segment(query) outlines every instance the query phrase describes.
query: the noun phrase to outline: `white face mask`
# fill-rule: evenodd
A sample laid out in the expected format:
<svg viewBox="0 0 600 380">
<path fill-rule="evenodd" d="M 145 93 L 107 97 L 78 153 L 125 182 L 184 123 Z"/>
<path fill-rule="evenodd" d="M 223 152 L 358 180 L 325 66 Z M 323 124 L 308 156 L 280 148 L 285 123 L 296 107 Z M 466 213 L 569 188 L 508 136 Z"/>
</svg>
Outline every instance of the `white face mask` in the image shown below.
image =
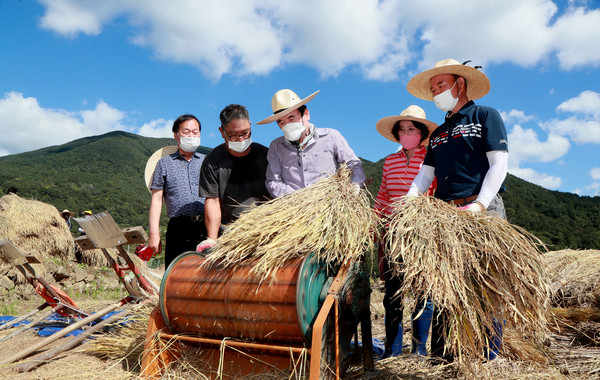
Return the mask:
<svg viewBox="0 0 600 380">
<path fill-rule="evenodd" d="M 250 136 L 245 140 L 237 142 L 231 141 L 227 141 L 228 146 L 230 150 L 231 150 L 238 153 L 242 153 L 246 151 L 250 146 L 252 144 L 252 140 Z"/>
<path fill-rule="evenodd" d="M 433 97 L 433 100 L 437 108 L 445 112 L 452 111 L 458 102 L 458 97 L 454 98 L 451 92 L 456 84 L 456 80 L 451 89 L 445 91 Z"/>
<path fill-rule="evenodd" d="M 189 153 L 193 152 L 197 151 L 196 150 L 200 145 L 200 141 L 201 143 L 200 137 L 186 137 L 180 136 L 180 138 L 179 147 L 184 151 Z"/>
<path fill-rule="evenodd" d="M 305 125 L 301 122 L 290 122 L 281 128 L 283 132 L 284 136 L 288 141 L 293 142 L 297 141 L 301 138 L 302 134 L 305 130 Z"/>
</svg>

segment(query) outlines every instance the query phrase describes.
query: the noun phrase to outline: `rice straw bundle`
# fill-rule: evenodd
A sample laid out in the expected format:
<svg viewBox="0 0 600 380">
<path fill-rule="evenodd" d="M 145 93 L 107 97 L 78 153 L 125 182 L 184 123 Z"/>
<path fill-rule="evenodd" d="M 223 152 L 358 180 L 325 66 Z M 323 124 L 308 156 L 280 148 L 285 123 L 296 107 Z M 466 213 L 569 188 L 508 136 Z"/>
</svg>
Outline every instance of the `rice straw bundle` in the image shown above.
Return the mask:
<svg viewBox="0 0 600 380">
<path fill-rule="evenodd" d="M 370 206 L 367 191 L 359 190 L 350 180 L 350 171 L 343 165 L 336 174 L 322 179 L 315 184 L 251 209 L 244 213 L 228 227 L 208 256 L 206 263 L 210 264 L 218 262 L 225 267 L 251 263 L 253 273 L 264 278 L 276 272 L 286 260 L 314 252 L 318 259 L 327 263 L 338 264 L 354 261 L 362 256 L 366 250 L 373 249 L 372 234 L 375 229 L 377 219 Z"/>
<path fill-rule="evenodd" d="M 388 233 L 387 259 L 396 274 L 404 274 L 404 281 L 400 296 L 420 294 L 431 297 L 438 308 L 447 312 L 448 335 L 446 339 L 446 349 L 458 356 L 459 362 L 465 362 L 467 358 L 480 361 L 487 347 L 486 329 L 493 332 L 493 319 L 514 322 L 516 327 L 527 329 L 534 336 L 545 336 L 547 332 L 547 310 L 549 303 L 550 290 L 539 248 L 544 245 L 534 236 L 498 217 L 483 213 L 474 213 L 459 209 L 435 198 L 422 196 L 410 199 L 403 199 L 394 205 L 397 211 L 392 217 Z"/>
<path fill-rule="evenodd" d="M 547 264 L 550 270 L 550 278 L 552 293 L 552 302 L 555 307 L 600 308 L 600 250 L 592 250 L 582 251 L 566 249 L 559 251 L 551 252 L 544 254 L 544 260 Z"/>
</svg>

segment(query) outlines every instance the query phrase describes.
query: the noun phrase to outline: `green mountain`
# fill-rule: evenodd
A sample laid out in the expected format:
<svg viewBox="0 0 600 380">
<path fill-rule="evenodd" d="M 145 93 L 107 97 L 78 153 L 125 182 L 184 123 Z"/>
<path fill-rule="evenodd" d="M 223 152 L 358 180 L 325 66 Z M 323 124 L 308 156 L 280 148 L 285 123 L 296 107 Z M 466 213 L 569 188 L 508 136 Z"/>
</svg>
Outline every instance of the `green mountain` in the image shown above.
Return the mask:
<svg viewBox="0 0 600 380">
<path fill-rule="evenodd" d="M 103 135 L 79 139 L 63 145 L 50 147 L 30 152 L 0 157 L 0 195 L 4 194 L 9 186 L 16 187 L 20 196 L 39 200 L 54 205 L 60 210 L 67 208 L 77 215 L 90 208 L 93 212 L 108 211 L 121 227 L 141 225 L 147 228 L 150 196 L 144 181 L 144 171 L 146 163 L 151 154 L 161 147 L 174 144 L 174 140 L 167 138 L 148 138 L 124 132 L 112 132 Z M 533 233 L 555 249 L 569 248 L 578 249 L 600 249 L 600 197 L 582 197 L 574 194 L 551 191 L 509 175 L 506 181 L 507 190 L 503 195 L 509 220 Z M 368 188 L 375 197 L 380 183 L 384 159 L 374 162 L 363 160 L 366 175 L 371 181 Z M 211 149 L 199 148 L 204 154 Z"/>
</svg>

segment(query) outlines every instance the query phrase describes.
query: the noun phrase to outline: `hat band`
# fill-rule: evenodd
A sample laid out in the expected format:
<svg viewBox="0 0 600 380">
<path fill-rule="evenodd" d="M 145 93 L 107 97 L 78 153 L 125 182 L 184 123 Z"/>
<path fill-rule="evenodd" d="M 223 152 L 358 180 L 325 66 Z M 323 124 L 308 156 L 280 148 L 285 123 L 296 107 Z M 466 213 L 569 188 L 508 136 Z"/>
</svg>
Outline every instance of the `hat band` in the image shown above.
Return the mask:
<svg viewBox="0 0 600 380">
<path fill-rule="evenodd" d="M 274 111 L 273 115 L 274 113 L 274 115 L 282 112 L 288 109 L 289 107 L 285 108 L 283 108 L 276 111 Z"/>
</svg>

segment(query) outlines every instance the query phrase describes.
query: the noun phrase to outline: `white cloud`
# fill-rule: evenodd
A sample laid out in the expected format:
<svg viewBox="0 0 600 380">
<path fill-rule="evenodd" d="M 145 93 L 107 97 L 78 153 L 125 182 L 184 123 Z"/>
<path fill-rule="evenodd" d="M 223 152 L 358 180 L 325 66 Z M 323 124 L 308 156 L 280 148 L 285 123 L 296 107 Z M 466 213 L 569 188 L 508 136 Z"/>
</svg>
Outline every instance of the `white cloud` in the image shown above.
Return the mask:
<svg viewBox="0 0 600 380">
<path fill-rule="evenodd" d="M 554 119 L 548 121 L 541 124 L 542 128 L 550 134 L 554 134 L 567 137 L 576 143 L 583 144 L 588 143 L 592 143 L 596 144 L 600 143 L 600 120 L 587 120 L 578 118 L 574 116 L 564 120 Z"/>
<path fill-rule="evenodd" d="M 512 174 L 518 177 L 548 189 L 558 189 L 562 184 L 562 179 L 559 177 L 547 174 L 537 172 L 533 169 L 529 168 L 512 168 L 508 170 Z"/>
<path fill-rule="evenodd" d="M 520 110 L 512 109 L 508 113 L 503 111 L 500 112 L 502 118 L 505 124 L 513 124 L 522 123 L 536 119 L 533 115 L 526 115 L 524 111 Z"/>
<path fill-rule="evenodd" d="M 567 138 L 554 134 L 550 134 L 545 142 L 540 140 L 536 132 L 532 129 L 525 129 L 521 126 L 517 124 L 508 135 L 509 145 L 509 161 L 519 163 L 528 161 L 533 162 L 549 162 L 554 161 L 565 155 L 569 151 L 570 143 Z"/>
<path fill-rule="evenodd" d="M 0 144 L 0 156 L 34 150 L 48 146 L 62 144 L 82 137 L 102 134 L 116 130 L 124 130 L 133 131 L 137 128 L 129 127 L 123 124 L 125 113 L 110 106 L 102 101 L 98 102 L 95 109 L 77 111 L 73 112 L 64 110 L 43 108 L 34 97 L 25 97 L 19 92 L 8 92 L 0 100 L 0 118 L 5 126 Z M 160 131 L 161 119 L 144 125 L 140 130 L 148 131 L 153 127 L 155 131 Z"/>
<path fill-rule="evenodd" d="M 89 0 L 80 0 L 76 1 L 68 0 L 40 0 L 48 9 L 40 21 L 41 27 L 52 30 L 60 34 L 72 37 L 79 33 L 91 35 L 96 35 L 100 33 L 102 24 L 124 9 L 119 6 L 119 0 L 105 0 L 101 1 Z"/>
<path fill-rule="evenodd" d="M 587 10 L 583 8 L 570 8 L 565 15 L 560 17 L 552 28 L 553 43 L 556 50 L 560 65 L 563 69 L 568 70 L 583 66 L 592 66 L 596 67 L 600 66 L 600 43 L 597 36 L 600 35 L 600 10 Z"/>
<path fill-rule="evenodd" d="M 172 127 L 173 123 L 173 120 L 165 120 L 161 118 L 161 119 L 151 121 L 150 123 L 147 123 L 140 127 L 137 133 L 140 135 L 147 137 L 168 137 L 166 138 L 173 137 Z"/>
<path fill-rule="evenodd" d="M 567 100 L 560 104 L 557 108 L 558 111 L 567 112 L 577 113 L 594 116 L 595 118 L 600 119 L 600 93 L 594 92 L 595 91 L 586 90 L 581 93 L 576 97 Z"/>
<path fill-rule="evenodd" d="M 579 144 L 591 143 L 596 144 L 600 143 L 600 94 L 593 91 L 587 90 L 582 92 L 577 96 L 569 99 L 561 103 L 556 109 L 559 112 L 566 112 L 575 114 L 565 119 L 551 119 L 539 125 L 550 134 L 567 137 L 572 141 Z"/>
<path fill-rule="evenodd" d="M 600 167 L 595 167 L 597 168 L 592 168 L 590 171 L 590 175 L 593 180 L 600 180 Z"/>
<path fill-rule="evenodd" d="M 556 54 L 562 69 L 600 65 L 600 11 L 571 3 L 563 12 L 551 0 L 506 0 L 502 2 L 486 2 L 478 0 L 461 0 L 460 5 L 442 0 L 362 0 L 306 0 L 299 2 L 285 2 L 273 0 L 228 0 L 218 1 L 172 0 L 167 3 L 157 0 L 42 0 L 47 9 L 40 22 L 43 27 L 69 37 L 82 33 L 92 35 L 101 33 L 103 27 L 117 17 L 127 20 L 132 28 L 131 42 L 151 48 L 155 57 L 195 66 L 210 78 L 219 79 L 223 74 L 244 75 L 263 75 L 288 64 L 301 64 L 316 68 L 323 76 L 336 75 L 348 67 L 354 67 L 369 79 L 386 81 L 396 79 L 409 62 L 414 62 L 423 46 L 421 65 L 426 67 L 443 58 L 472 59 L 474 64 L 485 66 L 489 63 L 509 62 L 524 66 L 533 66 Z"/>
<path fill-rule="evenodd" d="M 516 124 L 512 129 L 508 136 L 509 142 L 509 158 L 508 169 L 510 173 L 528 181 L 539 185 L 549 189 L 558 189 L 562 184 L 562 179 L 557 176 L 539 172 L 531 168 L 522 167 L 524 163 L 549 162 L 557 160 L 566 154 L 570 146 L 569 140 L 563 137 L 555 135 L 549 135 L 546 141 L 541 141 L 538 137 L 537 133 L 532 129 L 525 129 L 520 125 Z"/>
</svg>

